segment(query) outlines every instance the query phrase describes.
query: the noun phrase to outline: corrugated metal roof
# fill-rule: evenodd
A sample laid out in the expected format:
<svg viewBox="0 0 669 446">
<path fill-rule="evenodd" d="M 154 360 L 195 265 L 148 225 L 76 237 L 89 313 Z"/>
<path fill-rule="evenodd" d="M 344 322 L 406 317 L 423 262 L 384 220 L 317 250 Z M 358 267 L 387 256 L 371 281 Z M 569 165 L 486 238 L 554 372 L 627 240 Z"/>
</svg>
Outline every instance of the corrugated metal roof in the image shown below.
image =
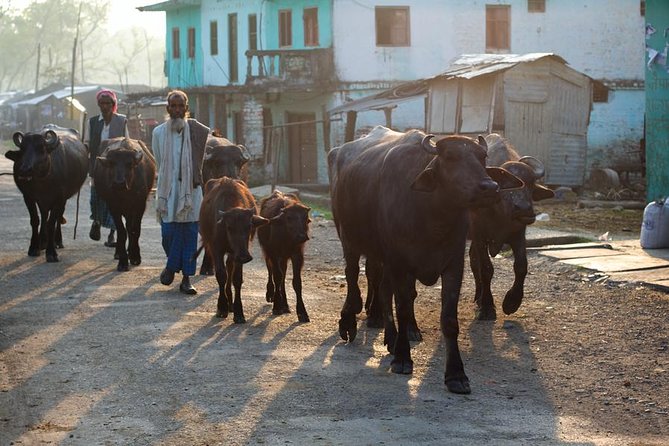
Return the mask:
<svg viewBox="0 0 669 446">
<path fill-rule="evenodd" d="M 477 77 L 507 70 L 521 63 L 533 62 L 548 57 L 554 58 L 564 64 L 568 63 L 562 58 L 552 53 L 530 53 L 522 55 L 512 54 L 464 54 L 451 62 L 450 66 L 446 71 L 435 76 L 429 79 L 457 78 L 470 79 Z"/>
<path fill-rule="evenodd" d="M 183 7 L 192 6 L 201 6 L 201 0 L 169 0 L 161 2 L 137 7 L 136 9 L 142 12 L 166 11 L 176 9 Z"/>
<path fill-rule="evenodd" d="M 13 103 L 12 106 L 17 106 L 36 105 L 51 97 L 55 97 L 57 99 L 62 99 L 70 96 L 73 91 L 75 95 L 95 90 L 99 90 L 101 87 L 98 85 L 91 85 L 89 86 L 75 86 L 73 90 L 71 88 L 69 87 L 65 88 L 46 94 L 27 99 Z"/>
</svg>

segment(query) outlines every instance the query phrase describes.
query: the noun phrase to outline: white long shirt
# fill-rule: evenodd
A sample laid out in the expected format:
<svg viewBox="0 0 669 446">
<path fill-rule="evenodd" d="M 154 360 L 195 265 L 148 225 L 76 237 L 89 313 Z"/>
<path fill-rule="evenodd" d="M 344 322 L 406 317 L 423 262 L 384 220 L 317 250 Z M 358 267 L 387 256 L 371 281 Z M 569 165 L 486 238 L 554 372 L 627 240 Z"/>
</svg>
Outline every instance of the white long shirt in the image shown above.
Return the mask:
<svg viewBox="0 0 669 446">
<path fill-rule="evenodd" d="M 171 186 L 167 202 L 167 215 L 162 217 L 162 221 L 167 223 L 176 222 L 192 222 L 199 221 L 199 213 L 203 198 L 203 191 L 200 185 L 193 189 L 192 200 L 192 208 L 186 215 L 177 217 L 176 212 L 178 197 L 177 189 L 175 186 L 179 178 L 180 162 L 173 162 L 172 172 L 168 174 L 168 178 L 162 178 L 159 174 L 156 182 L 169 181 Z M 182 141 L 182 133 L 171 131 L 165 122 L 154 129 L 152 137 L 152 149 L 159 169 L 164 154 L 161 151 L 165 149 L 165 139 L 169 137 L 172 138 L 173 160 L 180 160 Z M 158 184 L 158 189 L 160 189 L 160 184 Z"/>
</svg>

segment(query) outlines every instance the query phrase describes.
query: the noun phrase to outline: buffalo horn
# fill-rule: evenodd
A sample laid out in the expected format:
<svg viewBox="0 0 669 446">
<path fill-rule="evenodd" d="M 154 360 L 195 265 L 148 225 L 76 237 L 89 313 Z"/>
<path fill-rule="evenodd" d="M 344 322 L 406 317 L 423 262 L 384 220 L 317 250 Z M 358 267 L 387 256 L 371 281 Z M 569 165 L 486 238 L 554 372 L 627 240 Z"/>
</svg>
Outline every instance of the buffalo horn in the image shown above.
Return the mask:
<svg viewBox="0 0 669 446">
<path fill-rule="evenodd" d="M 532 168 L 534 172 L 536 178 L 538 179 L 543 177 L 545 173 L 545 167 L 541 161 L 531 156 L 524 156 L 519 159 L 519 162 L 523 162 Z"/>
<path fill-rule="evenodd" d="M 483 136 L 482 135 L 478 135 L 477 141 L 478 139 L 478 144 L 487 150 L 488 148 L 487 142 Z"/>
<path fill-rule="evenodd" d="M 242 157 L 245 161 L 249 161 L 250 159 L 250 157 L 248 151 L 245 146 L 240 144 L 238 146 L 240 149 L 242 153 Z"/>
<path fill-rule="evenodd" d="M 426 152 L 432 155 L 437 155 L 437 151 L 436 147 L 431 141 L 431 139 L 435 136 L 431 134 L 428 134 L 422 139 L 421 146 Z"/>
<path fill-rule="evenodd" d="M 13 134 L 13 140 L 14 144 L 18 147 L 20 147 L 23 140 L 23 136 L 24 136 L 22 132 L 18 131 Z"/>
</svg>

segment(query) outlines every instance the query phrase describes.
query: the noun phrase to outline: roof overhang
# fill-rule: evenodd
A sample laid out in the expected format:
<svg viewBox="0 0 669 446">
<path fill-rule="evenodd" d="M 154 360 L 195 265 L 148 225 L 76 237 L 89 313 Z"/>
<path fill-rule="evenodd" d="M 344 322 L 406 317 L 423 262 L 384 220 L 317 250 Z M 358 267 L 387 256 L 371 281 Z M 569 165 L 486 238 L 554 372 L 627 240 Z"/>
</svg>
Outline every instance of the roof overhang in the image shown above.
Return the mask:
<svg viewBox="0 0 669 446">
<path fill-rule="evenodd" d="M 382 110 L 387 108 L 391 108 L 401 103 L 426 97 L 428 92 L 428 83 L 422 80 L 403 83 L 393 88 L 376 94 L 351 101 L 328 110 L 328 113 L 333 114 L 351 112 L 359 112 L 377 110 Z"/>
<path fill-rule="evenodd" d="M 147 5 L 137 7 L 136 9 L 142 12 L 157 12 L 168 11 L 182 8 L 186 7 L 199 6 L 201 5 L 201 0 L 170 0 Z"/>
</svg>

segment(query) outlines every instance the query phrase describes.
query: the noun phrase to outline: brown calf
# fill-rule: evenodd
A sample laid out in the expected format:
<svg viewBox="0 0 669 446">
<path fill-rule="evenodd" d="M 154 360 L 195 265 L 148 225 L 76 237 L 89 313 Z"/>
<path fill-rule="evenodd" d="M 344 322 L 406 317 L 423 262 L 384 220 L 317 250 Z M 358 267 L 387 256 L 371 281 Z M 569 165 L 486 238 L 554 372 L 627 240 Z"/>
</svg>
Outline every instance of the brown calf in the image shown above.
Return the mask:
<svg viewBox="0 0 669 446">
<path fill-rule="evenodd" d="M 235 323 L 246 323 L 241 300 L 241 290 L 243 270 L 243 264 L 253 260 L 249 250 L 249 245 L 254 235 L 256 227 L 267 224 L 268 220 L 257 215 L 256 203 L 253 196 L 243 181 L 225 177 L 210 180 L 206 183 L 204 197 L 200 212 L 200 230 L 203 246 L 213 262 L 217 281 L 219 285 L 219 293 L 216 317 L 226 318 L 232 305 Z M 232 299 L 232 284 L 235 288 L 234 303 Z"/>
<path fill-rule="evenodd" d="M 269 220 L 269 224 L 258 228 L 258 239 L 264 255 L 268 273 L 266 298 L 267 302 L 273 302 L 273 314 L 278 315 L 290 312 L 285 291 L 285 280 L 288 260 L 291 260 L 293 271 L 292 285 L 297 297 L 296 308 L 299 322 L 309 322 L 309 317 L 302 298 L 302 288 L 301 273 L 304 261 L 304 244 L 309 239 L 308 234 L 310 220 L 309 215 L 310 208 L 302 204 L 297 196 L 292 194 L 284 194 L 279 191 L 274 191 L 272 195 L 262 200 L 260 214 Z"/>
</svg>

